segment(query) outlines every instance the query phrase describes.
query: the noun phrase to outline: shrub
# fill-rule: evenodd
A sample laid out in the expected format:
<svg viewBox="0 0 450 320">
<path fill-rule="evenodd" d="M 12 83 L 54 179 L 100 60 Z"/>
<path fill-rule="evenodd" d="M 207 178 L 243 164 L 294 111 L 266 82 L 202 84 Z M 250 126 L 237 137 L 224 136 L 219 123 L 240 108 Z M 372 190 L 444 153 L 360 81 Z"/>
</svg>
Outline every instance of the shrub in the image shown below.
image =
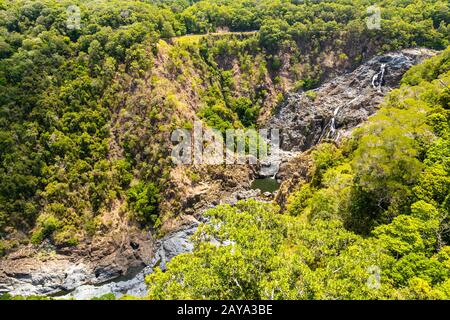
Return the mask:
<svg viewBox="0 0 450 320">
<path fill-rule="evenodd" d="M 53 235 L 53 234 L 61 225 L 61 223 L 57 218 L 50 214 L 43 214 L 38 218 L 37 223 L 37 228 L 32 235 L 31 240 L 32 243 L 37 244 L 41 243 L 44 239 L 49 238 Z"/>
<path fill-rule="evenodd" d="M 140 223 L 145 224 L 150 223 L 154 225 L 158 222 L 158 210 L 160 198 L 160 194 L 159 189 L 153 182 L 149 182 L 145 183 L 141 181 L 135 185 L 130 188 L 128 192 L 128 202 L 135 215 L 136 218 Z"/>
</svg>

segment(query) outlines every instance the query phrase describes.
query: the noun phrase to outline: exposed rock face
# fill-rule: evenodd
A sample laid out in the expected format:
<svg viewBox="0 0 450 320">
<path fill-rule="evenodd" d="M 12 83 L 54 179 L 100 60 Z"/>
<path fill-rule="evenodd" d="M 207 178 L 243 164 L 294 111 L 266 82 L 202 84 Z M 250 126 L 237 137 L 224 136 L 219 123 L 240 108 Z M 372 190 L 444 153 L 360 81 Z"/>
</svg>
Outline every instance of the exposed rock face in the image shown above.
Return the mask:
<svg viewBox="0 0 450 320">
<path fill-rule="evenodd" d="M 132 269 L 141 268 L 150 263 L 153 250 L 153 241 L 148 233 L 135 233 L 131 235 L 124 233 L 89 245 L 85 245 L 75 249 L 59 249 L 49 244 L 36 248 L 30 246 L 23 248 L 4 259 L 0 260 L 0 294 L 7 293 L 14 295 L 51 295 L 72 290 L 84 284 L 97 285 L 110 281 L 118 277 L 128 275 Z"/>
<path fill-rule="evenodd" d="M 293 157 L 295 153 L 289 151 L 285 151 L 281 149 L 278 149 L 274 152 L 272 149 L 270 153 L 266 158 L 260 160 L 259 165 L 259 169 L 257 173 L 258 177 L 271 177 L 275 178 L 279 171 L 282 163 L 286 159 Z"/>
<path fill-rule="evenodd" d="M 130 278 L 129 280 L 123 279 L 97 286 L 93 285 L 83 285 L 79 286 L 73 291 L 66 295 L 59 297 L 62 299 L 68 299 L 87 300 L 91 299 L 95 297 L 100 297 L 106 294 L 114 294 L 118 298 L 126 294 L 131 295 L 137 297 L 144 297 L 147 292 L 145 281 L 145 276 L 146 274 L 143 270 L 136 275 Z"/>
<path fill-rule="evenodd" d="M 317 89 L 309 92 L 293 93 L 288 96 L 284 103 L 280 105 L 275 114 L 269 121 L 267 127 L 281 129 L 281 149 L 289 151 L 305 151 L 326 138 L 337 140 L 344 134 L 365 120 L 376 111 L 378 106 L 387 92 L 398 86 L 402 76 L 411 66 L 419 63 L 435 53 L 426 49 L 408 49 L 397 52 L 391 53 L 376 57 L 363 64 L 352 72 L 336 78 L 326 83 Z"/>
<path fill-rule="evenodd" d="M 193 248 L 193 246 L 190 240 L 191 236 L 195 233 L 199 223 L 198 222 L 193 224 L 187 228 L 174 233 L 165 237 L 160 241 L 158 243 L 156 252 L 154 257 L 150 266 L 151 268 L 158 267 L 165 271 L 167 267 L 167 263 L 174 257 L 182 253 L 191 252 Z"/>
<path fill-rule="evenodd" d="M 190 225 L 186 226 L 184 229 L 167 235 L 156 242 L 154 256 L 151 262 L 147 266 L 139 268 L 138 272 L 127 277 L 121 277 L 111 282 L 101 285 L 85 285 L 79 286 L 74 290 L 61 298 L 89 299 L 111 293 L 118 297 L 126 294 L 138 297 L 144 297 L 147 293 L 147 288 L 145 282 L 145 277 L 149 274 L 153 272 L 153 268 L 158 267 L 166 271 L 166 264 L 174 257 L 180 254 L 192 251 L 193 245 L 190 240 L 191 237 L 194 233 L 199 225 L 199 221 L 195 221 Z"/>
<path fill-rule="evenodd" d="M 310 152 L 298 152 L 297 155 L 287 160 L 283 163 L 277 176 L 282 182 L 279 189 L 276 194 L 275 201 L 281 208 L 283 210 L 285 209 L 289 195 L 293 193 L 303 182 L 311 180 L 311 169 L 313 165 L 312 158 Z"/>
<path fill-rule="evenodd" d="M 349 135 L 352 129 L 360 124 L 376 111 L 378 106 L 389 91 L 398 86 L 403 75 L 410 67 L 437 53 L 427 49 L 408 49 L 398 52 L 391 53 L 373 58 L 350 73 L 339 77 L 322 85 L 312 93 L 292 93 L 269 122 L 269 126 L 283 130 L 281 148 L 287 150 L 291 150 L 291 154 L 283 151 L 280 155 L 288 155 L 282 158 L 276 178 L 283 181 L 277 194 L 275 201 L 284 209 L 288 195 L 294 191 L 302 181 L 309 181 L 312 164 L 312 160 L 309 149 L 327 138 L 337 143 L 342 136 Z"/>
</svg>

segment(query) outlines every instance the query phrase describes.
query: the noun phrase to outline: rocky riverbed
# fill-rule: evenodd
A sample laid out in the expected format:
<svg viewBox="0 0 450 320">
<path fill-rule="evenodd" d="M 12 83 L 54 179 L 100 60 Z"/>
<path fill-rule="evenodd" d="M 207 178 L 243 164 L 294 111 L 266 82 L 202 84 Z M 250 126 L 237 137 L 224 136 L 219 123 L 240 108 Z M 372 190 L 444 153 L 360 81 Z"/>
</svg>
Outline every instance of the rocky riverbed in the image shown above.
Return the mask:
<svg viewBox="0 0 450 320">
<path fill-rule="evenodd" d="M 82 285 L 77 287 L 72 291 L 67 294 L 59 297 L 65 299 L 89 299 L 111 293 L 118 297 L 125 294 L 137 297 L 144 297 L 147 293 L 145 281 L 145 277 L 149 274 L 153 272 L 153 268 L 158 267 L 165 271 L 166 265 L 173 257 L 183 253 L 189 252 L 193 249 L 193 245 L 189 240 L 196 230 L 199 222 L 195 221 L 189 226 L 183 229 L 168 235 L 156 242 L 156 249 L 153 258 L 148 265 L 125 277 L 120 277 L 108 283 L 100 285 Z"/>
</svg>

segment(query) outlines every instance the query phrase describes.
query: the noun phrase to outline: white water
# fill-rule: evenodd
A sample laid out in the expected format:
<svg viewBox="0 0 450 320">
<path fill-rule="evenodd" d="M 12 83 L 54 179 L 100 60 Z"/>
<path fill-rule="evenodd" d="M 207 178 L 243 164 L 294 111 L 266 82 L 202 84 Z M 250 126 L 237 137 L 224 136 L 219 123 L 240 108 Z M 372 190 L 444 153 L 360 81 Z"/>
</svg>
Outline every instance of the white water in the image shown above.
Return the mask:
<svg viewBox="0 0 450 320">
<path fill-rule="evenodd" d="M 334 109 L 332 118 L 331 119 L 329 123 L 325 126 L 319 139 L 317 143 L 320 143 L 325 137 L 328 138 L 333 138 L 336 142 L 339 138 L 340 134 L 336 127 L 336 117 L 339 112 L 341 108 L 341 106 L 339 106 Z M 329 131 L 327 130 L 329 127 Z"/>
<path fill-rule="evenodd" d="M 331 134 L 332 134 L 333 136 L 336 131 L 335 123 L 336 119 L 336 117 L 340 109 L 340 106 L 336 107 L 333 113 L 333 116 L 331 120 L 330 125 Z"/>
<path fill-rule="evenodd" d="M 385 63 L 381 64 L 380 71 L 372 77 L 372 85 L 374 89 L 381 93 L 382 92 L 381 90 L 384 79 L 386 69 L 386 65 Z"/>
<path fill-rule="evenodd" d="M 335 140 L 338 140 L 339 138 L 339 133 L 338 131 L 336 135 L 336 127 L 335 125 L 336 121 L 336 117 L 340 109 L 340 106 L 336 107 L 333 113 L 333 116 L 330 123 L 330 129 L 331 137 L 334 137 Z"/>
<path fill-rule="evenodd" d="M 341 106 L 339 106 L 334 109 L 332 118 L 325 128 L 322 135 L 319 139 L 319 144 L 324 137 L 331 138 L 335 140 L 335 141 L 339 140 L 340 134 L 336 127 L 336 118 L 338 114 L 341 109 Z M 386 73 L 386 69 L 387 63 L 382 63 L 380 67 L 380 71 L 372 77 L 372 87 L 380 93 L 382 93 L 382 87 L 384 79 Z M 357 98 L 355 98 L 351 101 L 342 107 L 352 104 Z M 329 128 L 329 131 L 326 129 Z"/>
</svg>

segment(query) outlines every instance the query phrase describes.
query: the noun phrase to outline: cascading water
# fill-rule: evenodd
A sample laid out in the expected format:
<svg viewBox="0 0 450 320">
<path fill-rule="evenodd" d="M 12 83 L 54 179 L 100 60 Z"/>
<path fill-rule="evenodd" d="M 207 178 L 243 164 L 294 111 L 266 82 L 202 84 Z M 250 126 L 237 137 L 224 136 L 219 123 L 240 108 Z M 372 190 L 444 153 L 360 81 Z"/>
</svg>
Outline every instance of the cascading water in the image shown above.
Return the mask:
<svg viewBox="0 0 450 320">
<path fill-rule="evenodd" d="M 336 120 L 336 117 L 340 109 L 340 106 L 336 107 L 333 113 L 333 116 L 330 123 L 330 133 L 332 137 L 334 137 L 336 133 L 336 128 L 335 124 Z M 336 141 L 339 137 L 339 131 L 337 134 Z"/>
<path fill-rule="evenodd" d="M 336 118 L 341 109 L 347 106 L 352 104 L 359 97 L 357 97 L 348 103 L 344 105 L 340 105 L 335 108 L 331 119 L 323 129 L 322 133 L 317 142 L 320 143 L 324 138 L 331 139 L 335 141 L 339 140 L 340 134 L 339 130 L 337 130 L 336 125 Z M 382 63 L 380 67 L 380 71 L 372 77 L 371 85 L 377 92 L 382 93 L 382 88 L 385 78 L 387 67 L 387 63 Z"/>
<path fill-rule="evenodd" d="M 336 140 L 340 139 L 339 138 L 339 133 L 336 127 L 336 117 L 339 112 L 341 108 L 341 106 L 339 106 L 334 109 L 332 118 L 324 128 L 320 137 L 317 143 L 319 143 L 325 138 L 330 138 Z"/>
<path fill-rule="evenodd" d="M 386 63 L 382 63 L 384 64 L 381 64 L 380 71 L 372 77 L 372 84 L 373 88 L 379 92 L 379 93 L 383 92 L 381 90 L 383 83 L 386 70 Z"/>
</svg>

